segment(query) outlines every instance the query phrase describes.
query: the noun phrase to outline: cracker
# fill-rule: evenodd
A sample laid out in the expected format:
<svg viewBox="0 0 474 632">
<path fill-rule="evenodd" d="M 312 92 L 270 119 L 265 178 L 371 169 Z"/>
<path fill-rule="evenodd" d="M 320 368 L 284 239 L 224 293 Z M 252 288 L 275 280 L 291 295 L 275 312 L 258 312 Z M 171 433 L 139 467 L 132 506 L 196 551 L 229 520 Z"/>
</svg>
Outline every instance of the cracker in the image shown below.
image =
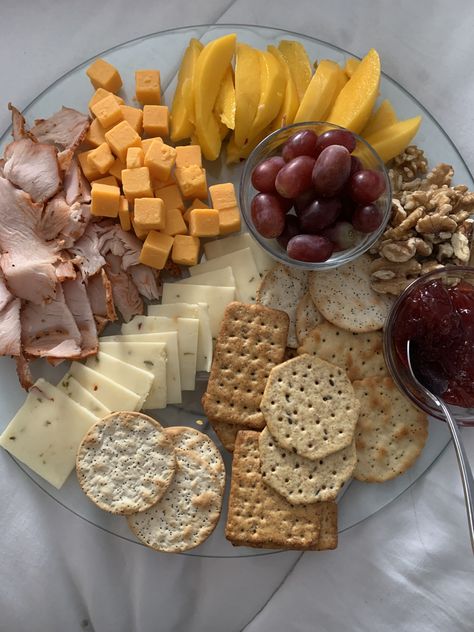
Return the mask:
<svg viewBox="0 0 474 632">
<path fill-rule="evenodd" d="M 222 502 L 223 492 L 219 479 L 209 468 L 205 462 L 192 451 L 176 449 L 177 470 L 174 479 L 161 501 L 147 510 L 127 517 L 128 525 L 139 540 L 157 551 L 170 552 L 182 552 L 194 548 L 203 542 L 210 536 L 219 520 Z"/>
<path fill-rule="evenodd" d="M 284 356 L 288 329 L 288 316 L 283 312 L 260 305 L 251 305 L 234 302 L 227 306 L 215 348 L 209 381 L 202 399 L 203 408 L 209 420 L 213 425 L 220 422 L 236 424 L 240 428 L 262 429 L 266 423 L 259 407 L 266 381 L 272 368 L 281 362 Z"/>
<path fill-rule="evenodd" d="M 354 441 L 346 448 L 315 461 L 307 459 L 278 445 L 266 427 L 260 434 L 259 441 L 259 446 L 262 476 L 266 484 L 284 497 L 290 503 L 295 505 L 334 500 L 342 486 L 351 476 L 357 461 Z"/>
<path fill-rule="evenodd" d="M 312 330 L 315 327 L 323 322 L 324 318 L 315 305 L 308 290 L 300 299 L 296 307 L 295 325 L 296 331 L 296 337 L 299 345 L 303 344 L 306 337 Z"/>
<path fill-rule="evenodd" d="M 296 348 L 298 344 L 296 333 L 296 308 L 300 298 L 306 293 L 308 282 L 308 275 L 307 271 L 290 268 L 279 263 L 273 269 L 266 273 L 257 292 L 257 303 L 286 312 L 290 320 L 287 345 L 292 348 Z"/>
<path fill-rule="evenodd" d="M 171 482 L 176 469 L 175 450 L 161 425 L 153 419 L 141 413 L 133 412 L 115 412 L 95 422 L 85 436 L 78 449 L 76 461 L 76 468 L 79 484 L 90 499 L 100 508 L 113 514 L 129 514 L 145 510 L 157 502 L 163 496 Z"/>
<path fill-rule="evenodd" d="M 305 550 L 318 545 L 320 530 L 320 511 L 316 504 L 292 506 L 281 496 L 264 484 L 260 470 L 260 460 L 258 442 L 260 433 L 253 431 L 240 431 L 237 436 L 232 467 L 232 476 L 227 519 L 225 531 L 226 537 L 235 545 L 269 548 L 280 548 Z"/>
<path fill-rule="evenodd" d="M 230 423 L 221 422 L 217 423 L 211 423 L 212 426 L 218 438 L 222 444 L 225 449 L 230 452 L 234 451 L 236 437 L 239 430 L 239 426 Z"/>
<path fill-rule="evenodd" d="M 300 455 L 312 460 L 316 460 L 343 449 L 351 444 L 360 407 L 352 386 L 345 372 L 341 368 L 308 354 L 304 354 L 275 367 L 270 374 L 261 403 L 261 409 L 271 434 L 282 448 L 294 450 Z"/>
<path fill-rule="evenodd" d="M 320 513 L 321 526 L 320 524 L 320 533 L 317 545 L 311 549 L 313 550 L 321 551 L 324 550 L 332 550 L 337 548 L 338 540 L 338 510 L 336 502 L 321 502 L 316 504 L 316 505 Z"/>
<path fill-rule="evenodd" d="M 394 299 L 386 295 L 382 295 L 373 291 L 370 285 L 370 269 L 371 259 L 369 255 L 365 254 L 351 262 L 334 269 L 309 273 L 309 290 L 316 307 L 327 320 L 339 327 L 356 333 L 374 331 L 382 329 L 392 303 Z"/>
<path fill-rule="evenodd" d="M 370 377 L 353 383 L 354 389 L 361 402 L 360 416 L 356 429 L 356 448 L 358 461 L 354 473 L 354 478 L 368 482 L 382 482 L 393 478 L 405 472 L 416 461 L 424 446 L 428 436 L 428 420 L 426 415 L 413 406 L 399 390 L 390 377 Z"/>
<path fill-rule="evenodd" d="M 383 340 L 381 331 L 355 334 L 335 326 L 328 322 L 324 322 L 313 329 L 298 350 L 299 354 L 307 353 L 315 355 L 336 365 L 345 370 L 351 381 L 373 376 L 387 376 L 387 370 L 383 354 Z"/>
</svg>

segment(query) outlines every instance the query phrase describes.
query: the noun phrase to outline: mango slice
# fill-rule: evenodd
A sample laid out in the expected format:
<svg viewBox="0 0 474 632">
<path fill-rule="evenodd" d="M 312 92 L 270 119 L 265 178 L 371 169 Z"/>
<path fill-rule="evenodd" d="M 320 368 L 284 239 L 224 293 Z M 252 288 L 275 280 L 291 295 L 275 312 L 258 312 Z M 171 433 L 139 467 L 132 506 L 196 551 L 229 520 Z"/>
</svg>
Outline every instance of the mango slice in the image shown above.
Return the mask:
<svg viewBox="0 0 474 632">
<path fill-rule="evenodd" d="M 278 46 L 278 48 L 286 60 L 290 69 L 291 74 L 295 84 L 299 101 L 301 101 L 312 77 L 312 67 L 304 46 L 299 42 L 291 40 L 281 40 Z"/>
<path fill-rule="evenodd" d="M 361 134 L 364 138 L 376 132 L 397 122 L 399 120 L 391 103 L 388 99 L 385 99 L 371 116 L 367 124 L 362 131 Z"/>
<path fill-rule="evenodd" d="M 256 115 L 260 97 L 260 87 L 261 83 L 260 72 L 260 56 L 259 51 L 245 44 L 238 43 L 236 51 L 235 72 L 235 89 L 236 107 L 234 136 L 234 141 L 237 146 L 242 147 L 248 139 L 251 127 Z"/>
<path fill-rule="evenodd" d="M 348 78 L 351 78 L 354 72 L 360 64 L 360 60 L 352 57 L 352 58 L 347 59 L 346 63 L 344 67 L 344 71 Z"/>
<path fill-rule="evenodd" d="M 224 76 L 223 81 L 216 99 L 216 103 L 213 110 L 221 122 L 229 129 L 233 130 L 235 127 L 235 120 L 236 102 L 234 82 L 233 74 L 233 70 L 231 66 L 229 66 Z"/>
<path fill-rule="evenodd" d="M 235 138 L 234 134 L 231 135 L 227 144 L 226 153 L 226 163 L 230 164 L 239 162 L 248 158 L 251 152 L 258 144 L 262 140 L 273 131 L 272 126 L 269 126 L 257 134 L 257 137 L 242 147 L 237 146 L 235 142 Z"/>
<path fill-rule="evenodd" d="M 417 116 L 412 118 L 397 122 L 374 133 L 366 138 L 367 142 L 371 145 L 385 163 L 393 158 L 405 149 L 411 142 L 417 133 L 421 123 L 421 116 Z"/>
<path fill-rule="evenodd" d="M 190 138 L 194 130 L 194 104 L 193 81 L 195 67 L 198 56 L 203 48 L 203 44 L 198 40 L 192 37 L 184 54 L 178 74 L 178 79 L 171 110 L 171 121 L 170 138 L 174 142 L 188 138 Z"/>
<path fill-rule="evenodd" d="M 236 34 L 230 34 L 211 41 L 205 46 L 198 57 L 195 68 L 194 89 L 195 124 L 196 134 L 204 156 L 209 160 L 214 160 L 218 158 L 221 147 L 221 139 L 219 127 L 216 119 L 213 114 L 213 110 L 219 90 L 225 74 L 234 55 L 236 44 Z"/>
<path fill-rule="evenodd" d="M 297 112 L 294 118 L 294 123 L 309 121 L 325 121 L 340 91 L 347 80 L 342 70 L 337 63 L 329 60 L 322 60 L 317 67 L 316 71 L 311 80 L 300 104 Z"/>
<path fill-rule="evenodd" d="M 282 104 L 279 111 L 276 116 L 271 127 L 273 131 L 287 125 L 293 123 L 298 107 L 299 102 L 294 81 L 293 81 L 287 61 L 279 50 L 274 45 L 269 45 L 267 48 L 268 52 L 272 54 L 279 63 L 285 79 L 285 92 Z"/>
<path fill-rule="evenodd" d="M 347 83 L 342 89 L 337 98 L 328 118 L 328 122 L 347 128 L 356 133 L 360 132 L 368 121 L 378 94 L 380 79 L 380 59 L 376 50 L 371 49 L 358 66 Z"/>
<path fill-rule="evenodd" d="M 250 130 L 248 142 L 252 142 L 262 130 L 266 128 L 275 118 L 279 111 L 283 101 L 285 89 L 285 74 L 276 58 L 269 51 L 262 51 L 260 54 L 260 96 L 256 114 Z"/>
</svg>

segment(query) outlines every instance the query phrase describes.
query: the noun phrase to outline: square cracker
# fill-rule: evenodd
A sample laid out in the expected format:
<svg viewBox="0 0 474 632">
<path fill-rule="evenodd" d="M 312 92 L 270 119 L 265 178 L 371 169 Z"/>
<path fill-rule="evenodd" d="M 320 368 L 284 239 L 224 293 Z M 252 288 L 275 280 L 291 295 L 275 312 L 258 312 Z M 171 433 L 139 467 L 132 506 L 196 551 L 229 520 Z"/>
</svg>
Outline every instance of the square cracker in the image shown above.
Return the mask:
<svg viewBox="0 0 474 632">
<path fill-rule="evenodd" d="M 321 503 L 293 506 L 264 483 L 260 472 L 259 433 L 254 431 L 240 431 L 237 436 L 232 465 L 232 476 L 227 519 L 225 531 L 226 536 L 233 544 L 261 548 L 280 548 L 300 550 L 308 550 L 316 548 L 320 545 Z M 327 542 L 331 536 L 325 536 L 323 545 L 327 547 Z"/>
<path fill-rule="evenodd" d="M 286 313 L 260 305 L 253 305 L 234 302 L 227 306 L 217 340 L 207 389 L 202 398 L 202 404 L 206 415 L 214 427 L 219 423 L 236 424 L 239 428 L 263 429 L 265 422 L 259 407 L 266 382 L 272 368 L 283 361 L 288 333 L 289 319 Z"/>
<path fill-rule="evenodd" d="M 234 451 L 236 437 L 239 430 L 239 426 L 233 424 L 222 422 L 211 424 L 218 438 L 225 449 L 230 452 Z"/>
</svg>

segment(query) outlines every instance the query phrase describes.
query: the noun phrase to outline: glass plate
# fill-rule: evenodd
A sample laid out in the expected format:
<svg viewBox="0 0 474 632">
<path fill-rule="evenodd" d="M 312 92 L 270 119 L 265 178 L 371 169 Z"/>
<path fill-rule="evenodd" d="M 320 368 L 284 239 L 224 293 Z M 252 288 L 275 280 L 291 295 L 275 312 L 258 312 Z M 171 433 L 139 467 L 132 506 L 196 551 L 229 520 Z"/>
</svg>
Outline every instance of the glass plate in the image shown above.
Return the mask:
<svg viewBox="0 0 474 632">
<path fill-rule="evenodd" d="M 166 103 L 170 104 L 176 83 L 176 76 L 183 53 L 191 37 L 201 39 L 204 43 L 230 32 L 235 32 L 239 40 L 261 49 L 284 38 L 293 38 L 302 42 L 312 60 L 327 58 L 343 63 L 352 54 L 328 43 L 294 33 L 265 27 L 242 25 L 203 25 L 165 31 L 131 41 L 107 51 L 101 55 L 118 68 L 124 81 L 124 93 L 127 103 L 133 103 L 134 87 L 134 70 L 142 68 L 160 68 Z M 355 481 L 347 486 L 340 498 L 339 530 L 344 531 L 372 515 L 395 499 L 415 482 L 437 458 L 449 442 L 449 434 L 444 424 L 431 420 L 428 442 L 416 464 L 404 475 L 384 484 L 365 484 Z M 431 165 L 443 161 L 454 165 L 456 182 L 474 186 L 472 176 L 452 141 L 424 107 L 398 83 L 384 75 L 381 82 L 381 98 L 390 98 L 400 118 L 408 118 L 422 113 L 423 121 L 416 143 L 425 150 Z M 84 520 L 115 536 L 137 543 L 128 530 L 125 519 L 109 515 L 95 507 L 80 490 L 73 474 L 59 492 L 18 462 L 20 469 L 46 493 L 62 506 Z M 71 71 L 56 81 L 31 102 L 24 112 L 30 122 L 35 118 L 46 118 L 65 104 L 85 112 L 93 89 L 84 71 L 90 60 Z M 217 440 L 202 413 L 200 398 L 207 381 L 199 379 L 195 393 L 186 393 L 182 407 L 169 407 L 156 416 L 166 425 L 190 425 L 205 431 Z M 13 361 L 8 358 L 0 358 L 0 395 L 2 402 L 0 413 L 0 432 L 23 403 L 25 394 L 19 386 Z M 188 555 L 211 557 L 236 557 L 275 554 L 271 552 L 232 546 L 224 537 L 226 506 L 225 501 L 220 522 L 210 539 Z M 221 160 L 206 165 L 209 183 L 231 180 L 238 186 L 242 166 L 236 165 L 229 168 Z M 55 369 L 38 361 L 34 366 L 35 376 L 43 375 L 46 379 L 59 380 L 67 368 L 60 366 Z M 9 129 L 0 140 L 2 151 L 9 138 Z M 224 457 L 229 474 L 231 457 L 226 453 Z M 117 325 L 108 328 L 107 333 L 118 331 Z"/>
</svg>

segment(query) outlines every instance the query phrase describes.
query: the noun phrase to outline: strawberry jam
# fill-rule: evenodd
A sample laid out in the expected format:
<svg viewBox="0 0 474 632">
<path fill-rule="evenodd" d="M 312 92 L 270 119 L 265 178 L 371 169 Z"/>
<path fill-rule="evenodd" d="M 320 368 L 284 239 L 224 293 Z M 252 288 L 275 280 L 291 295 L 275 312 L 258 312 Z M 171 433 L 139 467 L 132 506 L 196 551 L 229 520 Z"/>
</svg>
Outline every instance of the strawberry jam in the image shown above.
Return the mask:
<svg viewBox="0 0 474 632">
<path fill-rule="evenodd" d="M 474 286 L 464 281 L 448 287 L 438 278 L 413 290 L 401 307 L 397 320 L 397 327 L 394 333 L 395 349 L 406 366 L 406 341 L 411 340 L 411 357 L 415 373 L 423 384 L 440 396 L 448 403 L 466 408 L 474 408 Z"/>
</svg>

